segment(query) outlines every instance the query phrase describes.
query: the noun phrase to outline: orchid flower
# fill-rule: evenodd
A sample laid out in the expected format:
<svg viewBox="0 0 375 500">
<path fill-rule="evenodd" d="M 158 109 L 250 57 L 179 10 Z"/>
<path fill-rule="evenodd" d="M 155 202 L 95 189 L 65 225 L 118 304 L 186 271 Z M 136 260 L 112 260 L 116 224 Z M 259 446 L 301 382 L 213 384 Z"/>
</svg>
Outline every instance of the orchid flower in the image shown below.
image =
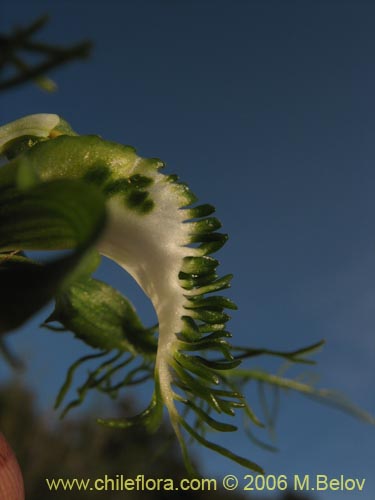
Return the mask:
<svg viewBox="0 0 375 500">
<path fill-rule="evenodd" d="M 201 444 L 257 472 L 263 472 L 257 464 L 207 440 L 205 436 L 208 429 L 231 433 L 238 428 L 227 421 L 239 408 L 253 425 L 262 426 L 239 389 L 248 379 L 288 387 L 288 379 L 237 368 L 243 359 L 264 354 L 280 356 L 294 362 L 310 362 L 304 357 L 321 346 L 323 342 L 289 353 L 233 347 L 228 341 L 231 336 L 225 328 L 229 318 L 226 309 L 237 309 L 231 300 L 217 293 L 229 287 L 232 275 L 217 275 L 218 261 L 211 256 L 226 242 L 227 236 L 218 232 L 221 223 L 213 216 L 214 208 L 206 204 L 195 206 L 196 197 L 176 176 L 162 174 L 163 161 L 139 157 L 134 148 L 107 141 L 97 136 L 79 136 L 58 115 L 38 114 L 22 118 L 0 128 L 0 151 L 9 161 L 0 171 L 0 267 L 3 261 L 3 274 L 10 284 L 16 270 L 21 277 L 28 273 L 28 283 L 39 283 L 40 294 L 29 293 L 30 308 L 16 320 L 10 315 L 0 332 L 14 329 L 53 296 L 56 308 L 43 325 L 50 329 L 67 329 L 99 352 L 80 359 L 72 365 L 57 398 L 56 407 L 60 406 L 71 384 L 76 369 L 83 363 L 102 357 L 102 362 L 88 377 L 78 391 L 78 397 L 65 408 L 64 413 L 80 403 L 88 391 L 94 388 L 115 396 L 122 387 L 141 383 L 149 379 L 154 379 L 154 393 L 148 409 L 133 418 L 97 419 L 100 424 L 123 428 L 141 424 L 150 431 L 158 430 L 165 406 L 189 471 L 194 474 L 185 439 L 186 433 Z M 91 277 L 100 260 L 98 253 L 113 260 L 131 275 L 150 299 L 157 314 L 158 327 L 145 328 L 130 302 L 110 286 Z M 73 249 L 71 254 L 44 266 L 35 263 L 19 251 Z M 303 384 L 297 388 L 290 381 L 289 387 L 304 392 L 309 390 L 322 399 L 332 398 Z M 114 382 L 114 374 L 123 376 L 119 382 Z M 213 414 L 222 415 L 219 421 Z"/>
</svg>

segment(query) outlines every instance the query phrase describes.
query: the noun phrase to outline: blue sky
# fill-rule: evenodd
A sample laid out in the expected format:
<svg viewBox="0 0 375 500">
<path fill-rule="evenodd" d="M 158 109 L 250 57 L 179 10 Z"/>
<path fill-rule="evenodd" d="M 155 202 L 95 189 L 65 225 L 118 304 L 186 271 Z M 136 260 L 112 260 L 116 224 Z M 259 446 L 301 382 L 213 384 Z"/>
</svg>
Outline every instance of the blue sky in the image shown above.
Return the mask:
<svg viewBox="0 0 375 500">
<path fill-rule="evenodd" d="M 3 124 L 25 114 L 47 112 L 62 114 L 81 134 L 95 133 L 111 140 L 133 145 L 142 156 L 157 156 L 166 161 L 168 173 L 176 173 L 189 184 L 201 201 L 214 204 L 230 240 L 218 255 L 223 273 L 235 274 L 230 296 L 240 306 L 229 324 L 237 344 L 290 350 L 324 338 L 328 344 L 317 357 L 320 384 L 344 392 L 353 402 L 374 414 L 375 236 L 374 218 L 375 100 L 375 37 L 373 29 L 375 6 L 371 1 L 157 1 L 21 1 L 3 2 L 0 8 L 0 31 L 9 31 L 13 25 L 22 25 L 47 11 L 52 19 L 40 39 L 66 44 L 89 38 L 95 43 L 91 58 L 52 72 L 60 90 L 51 96 L 32 86 L 21 87 L 0 96 L 0 117 Z M 277 427 L 278 454 L 271 454 L 255 447 L 241 435 L 229 439 L 236 452 L 259 462 L 270 474 L 326 474 L 332 478 L 340 476 L 367 478 L 362 500 L 375 498 L 374 461 L 375 429 L 335 410 L 292 394 L 283 395 Z M 38 318 L 10 339 L 14 348 L 28 359 L 27 380 L 38 390 L 42 408 L 50 408 L 68 364 L 86 350 L 78 342 L 37 330 Z M 127 294 L 150 324 L 153 317 L 150 306 L 131 281 L 113 265 L 106 262 L 99 274 Z M 200 450 L 204 475 L 220 477 L 232 472 L 242 478 L 247 472 L 228 461 Z M 356 493 L 322 493 L 316 497 L 321 500 L 356 498 Z M 4 380 L 11 373 L 2 367 L 0 373 Z M 256 401 L 256 394 L 249 391 L 249 401 Z M 262 366 L 271 367 L 275 364 L 265 361 Z"/>
</svg>

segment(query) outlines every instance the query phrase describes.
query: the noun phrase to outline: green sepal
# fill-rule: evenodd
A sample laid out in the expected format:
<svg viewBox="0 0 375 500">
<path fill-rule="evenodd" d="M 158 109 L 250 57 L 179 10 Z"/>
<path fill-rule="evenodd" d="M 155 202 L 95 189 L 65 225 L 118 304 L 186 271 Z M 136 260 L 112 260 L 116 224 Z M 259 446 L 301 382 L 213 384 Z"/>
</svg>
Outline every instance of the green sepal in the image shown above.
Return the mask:
<svg viewBox="0 0 375 500">
<path fill-rule="evenodd" d="M 97 189 L 77 180 L 58 180 L 40 184 L 25 191 L 14 189 L 8 189 L 0 194 L 0 251 L 9 251 L 21 249 L 30 250 L 55 250 L 70 249 L 76 247 L 87 247 L 87 241 L 97 237 L 105 221 L 105 213 L 104 198 Z"/>
<path fill-rule="evenodd" d="M 35 168 L 29 164 L 26 158 L 19 161 L 19 166 L 17 170 L 16 179 L 16 183 L 18 190 L 23 191 L 29 189 L 35 186 L 40 183 L 40 179 L 38 174 Z"/>
<path fill-rule="evenodd" d="M 74 248 L 74 251 L 54 261 L 40 265 L 28 259 L 14 258 L 8 255 L 0 261 L 0 334 L 19 327 L 50 300 L 64 284 L 92 244 L 96 241 L 105 223 L 105 211 L 104 198 L 97 190 L 79 181 L 64 180 L 41 184 L 24 191 L 11 187 L 0 192 L 0 247 L 2 251 L 15 251 L 22 249 L 44 250 Z"/>
<path fill-rule="evenodd" d="M 89 277 L 75 282 L 61 293 L 57 295 L 55 309 L 44 324 L 56 321 L 60 322 L 64 327 L 72 331 L 80 339 L 92 347 L 107 350 L 117 349 L 123 351 L 128 351 L 133 354 L 140 353 L 147 355 L 156 354 L 157 344 L 154 335 L 143 326 L 132 305 L 123 295 L 105 283 Z"/>
<path fill-rule="evenodd" d="M 72 272 L 68 275 L 61 289 L 62 290 L 66 289 L 73 283 L 80 280 L 89 278 L 97 269 L 101 262 L 101 256 L 97 250 L 92 248 L 84 254 L 79 262 Z"/>
</svg>

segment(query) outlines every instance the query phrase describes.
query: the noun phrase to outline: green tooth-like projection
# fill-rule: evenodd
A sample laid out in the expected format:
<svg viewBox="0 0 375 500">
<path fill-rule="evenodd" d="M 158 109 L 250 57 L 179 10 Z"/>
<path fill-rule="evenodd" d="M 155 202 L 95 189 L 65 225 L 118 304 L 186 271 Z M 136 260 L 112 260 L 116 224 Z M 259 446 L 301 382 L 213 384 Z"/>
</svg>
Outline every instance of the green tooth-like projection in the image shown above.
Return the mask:
<svg viewBox="0 0 375 500">
<path fill-rule="evenodd" d="M 70 330 L 80 339 L 100 352 L 80 359 L 71 366 L 56 401 L 56 408 L 61 405 L 71 385 L 76 370 L 83 364 L 100 358 L 101 364 L 89 373 L 87 379 L 77 391 L 77 398 L 64 407 L 63 414 L 81 403 L 88 391 L 95 389 L 116 397 L 121 388 L 153 379 L 155 388 L 151 403 L 147 409 L 135 417 L 120 419 L 98 419 L 101 424 L 123 428 L 141 425 L 153 432 L 159 427 L 165 406 L 178 439 L 189 471 L 194 474 L 184 438 L 186 433 L 199 443 L 257 472 L 263 472 L 258 465 L 207 440 L 205 435 L 208 430 L 233 432 L 237 427 L 221 419 L 231 417 L 240 408 L 254 425 L 261 425 L 238 388 L 246 379 L 256 379 L 258 373 L 237 369 L 242 359 L 264 353 L 281 356 L 293 361 L 304 362 L 304 356 L 321 344 L 291 354 L 232 347 L 228 340 L 232 336 L 224 329 L 229 317 L 226 311 L 237 308 L 227 297 L 216 294 L 230 286 L 231 274 L 220 277 L 217 273 L 218 261 L 210 256 L 224 245 L 228 236 L 217 232 L 222 224 L 213 216 L 214 208 L 207 204 L 192 206 L 196 199 L 187 186 L 174 175 L 164 175 L 159 171 L 164 165 L 160 160 L 140 158 L 132 147 L 106 141 L 96 136 L 79 136 L 57 115 L 42 114 L 26 117 L 0 128 L 0 152 L 10 160 L 0 171 L 0 222 L 11 231 L 13 222 L 7 215 L 9 210 L 5 193 L 20 193 L 21 199 L 26 199 L 37 215 L 50 224 L 49 232 L 31 223 L 25 226 L 27 235 L 18 240 L 25 245 L 0 245 L 0 266 L 19 265 L 16 254 L 21 250 L 57 250 L 75 247 L 74 239 L 61 236 L 57 222 L 77 231 L 85 221 L 70 215 L 67 221 L 51 217 L 57 209 L 52 195 L 42 212 L 33 193 L 41 185 L 55 189 L 61 181 L 77 182 L 77 200 L 85 185 L 90 187 L 90 196 L 104 197 L 106 212 L 105 226 L 100 232 L 91 230 L 69 269 L 70 277 L 63 283 L 56 279 L 49 295 L 44 294 L 34 308 L 41 307 L 51 294 L 55 296 L 56 308 L 43 325 L 52 330 Z M 90 277 L 99 262 L 96 252 L 87 253 L 89 245 L 94 245 L 99 253 L 115 261 L 133 277 L 151 300 L 158 318 L 158 327 L 144 328 L 129 301 L 110 286 Z M 81 212 L 81 217 L 90 219 L 89 207 Z M 270 379 L 270 383 L 277 385 L 277 377 Z M 39 266 L 34 273 L 37 281 Z M 282 388 L 288 383 L 283 378 Z"/>
</svg>

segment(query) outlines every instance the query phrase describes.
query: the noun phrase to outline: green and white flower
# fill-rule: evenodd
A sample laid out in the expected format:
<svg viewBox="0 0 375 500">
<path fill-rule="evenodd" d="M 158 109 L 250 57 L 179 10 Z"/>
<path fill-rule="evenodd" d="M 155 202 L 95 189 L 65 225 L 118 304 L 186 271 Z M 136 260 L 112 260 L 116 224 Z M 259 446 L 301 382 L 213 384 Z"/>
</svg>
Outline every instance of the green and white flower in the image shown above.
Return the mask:
<svg viewBox="0 0 375 500">
<path fill-rule="evenodd" d="M 115 397 L 120 388 L 153 378 L 155 386 L 153 398 L 148 408 L 135 418 L 98 420 L 101 424 L 124 428 L 142 424 L 152 432 L 160 426 L 165 406 L 180 443 L 187 467 L 193 473 L 184 438 L 186 432 L 200 443 L 258 472 L 263 472 L 258 465 L 207 440 L 205 434 L 208 429 L 231 433 L 237 428 L 227 421 L 239 407 L 254 425 L 261 425 L 239 390 L 241 383 L 249 379 L 267 381 L 259 372 L 236 369 L 243 359 L 264 354 L 278 355 L 295 362 L 306 362 L 305 355 L 319 347 L 321 343 L 290 353 L 232 347 L 227 340 L 232 336 L 226 331 L 227 309 L 237 309 L 232 301 L 217 293 L 229 287 L 232 275 L 220 277 L 217 273 L 218 261 L 211 256 L 225 243 L 227 236 L 218 232 L 221 223 L 213 216 L 214 208 L 209 204 L 194 206 L 196 199 L 187 186 L 175 176 L 162 174 L 163 161 L 139 157 L 134 148 L 107 141 L 97 136 L 79 136 L 57 115 L 39 114 L 25 117 L 0 128 L 0 153 L 10 161 L 0 169 L 0 268 L 4 281 L 13 292 L 2 295 L 4 318 L 0 333 L 14 329 L 51 298 L 55 298 L 55 309 L 43 326 L 56 330 L 55 321 L 100 352 L 81 359 L 73 364 L 57 399 L 57 407 L 61 404 L 71 383 L 75 370 L 84 362 L 109 355 L 78 390 L 78 397 L 65 408 L 64 413 L 81 402 L 88 390 L 96 388 Z M 108 285 L 90 277 L 100 261 L 96 252 L 115 261 L 134 278 L 152 302 L 158 318 L 158 328 L 145 328 L 128 300 Z M 19 251 L 73 249 L 71 254 L 45 266 L 33 262 Z M 28 279 L 27 310 L 14 320 L 5 307 L 26 291 L 18 284 Z M 270 377 L 267 382 L 285 387 L 285 379 Z M 43 291 L 36 295 L 29 283 L 37 283 Z M 121 382 L 113 383 L 113 375 L 122 373 Z M 224 415 L 218 422 L 212 414 Z M 14 286 L 15 271 L 20 280 Z"/>
</svg>

